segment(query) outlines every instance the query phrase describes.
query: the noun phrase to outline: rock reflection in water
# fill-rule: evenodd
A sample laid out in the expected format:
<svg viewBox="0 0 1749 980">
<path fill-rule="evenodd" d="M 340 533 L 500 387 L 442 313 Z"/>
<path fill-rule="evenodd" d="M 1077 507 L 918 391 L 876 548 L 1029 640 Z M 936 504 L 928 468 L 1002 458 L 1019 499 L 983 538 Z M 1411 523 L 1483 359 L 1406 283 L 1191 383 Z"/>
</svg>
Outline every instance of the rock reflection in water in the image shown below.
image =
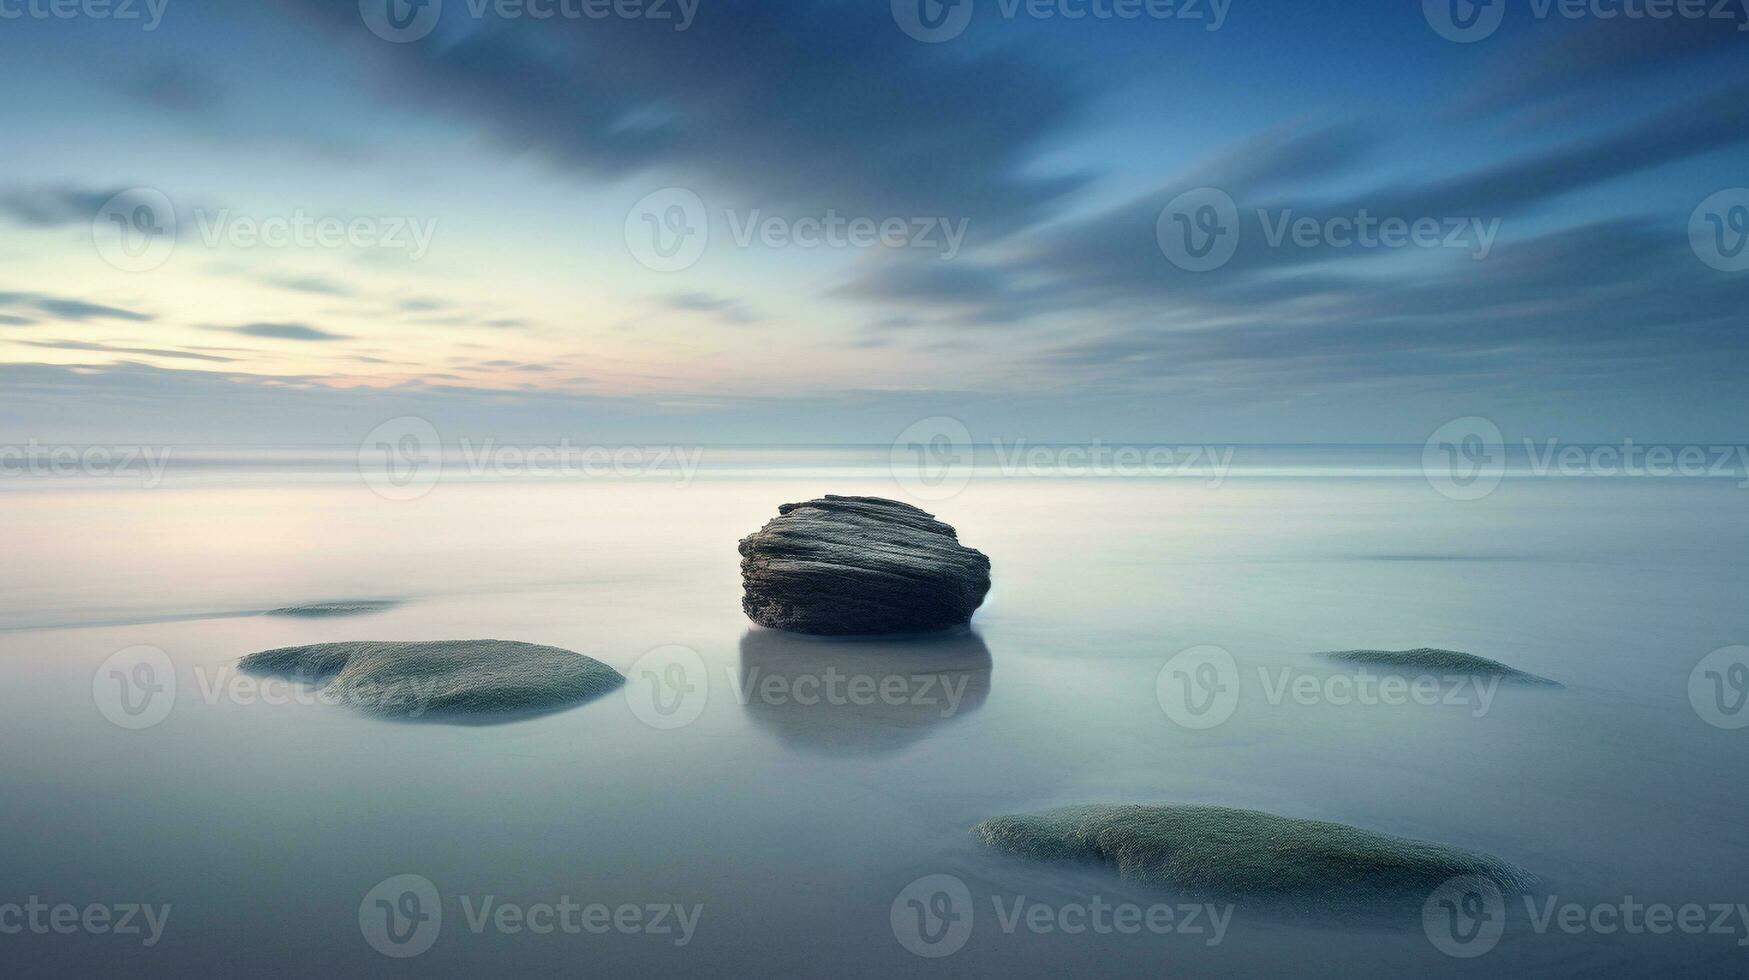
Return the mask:
<svg viewBox="0 0 1749 980">
<path fill-rule="evenodd" d="M 899 751 L 982 706 L 989 692 L 993 660 L 982 638 L 970 629 L 916 637 L 823 638 L 754 627 L 740 642 L 740 695 L 751 719 L 790 747 L 830 755 L 878 754 Z"/>
</svg>

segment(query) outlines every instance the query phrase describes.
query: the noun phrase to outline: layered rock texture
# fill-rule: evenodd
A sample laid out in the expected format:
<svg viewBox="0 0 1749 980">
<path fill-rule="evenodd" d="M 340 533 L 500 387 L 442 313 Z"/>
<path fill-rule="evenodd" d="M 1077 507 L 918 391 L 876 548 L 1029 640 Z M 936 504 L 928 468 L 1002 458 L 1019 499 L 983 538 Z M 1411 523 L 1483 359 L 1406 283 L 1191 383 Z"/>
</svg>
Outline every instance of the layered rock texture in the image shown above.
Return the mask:
<svg viewBox="0 0 1749 980">
<path fill-rule="evenodd" d="M 739 543 L 744 583 L 743 610 L 760 626 L 815 635 L 876 635 L 940 630 L 968 623 L 990 588 L 990 561 L 983 553 L 959 543 L 955 529 L 914 506 L 882 498 L 827 495 L 821 499 L 781 505 L 778 517 Z"/>
</svg>

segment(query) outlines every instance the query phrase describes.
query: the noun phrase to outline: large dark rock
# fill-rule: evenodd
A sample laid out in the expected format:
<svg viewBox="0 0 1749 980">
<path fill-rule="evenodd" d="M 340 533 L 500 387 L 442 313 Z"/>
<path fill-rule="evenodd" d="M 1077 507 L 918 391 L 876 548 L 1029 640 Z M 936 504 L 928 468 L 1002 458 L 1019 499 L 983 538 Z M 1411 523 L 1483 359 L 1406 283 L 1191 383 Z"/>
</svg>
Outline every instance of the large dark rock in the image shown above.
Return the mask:
<svg viewBox="0 0 1749 980">
<path fill-rule="evenodd" d="M 828 495 L 821 499 L 781 505 L 778 517 L 740 542 L 744 588 L 743 609 L 757 625 L 818 635 L 887 634 L 938 630 L 967 623 L 990 588 L 990 562 L 983 553 L 959 544 L 955 529 L 916 507 L 883 498 Z"/>
</svg>

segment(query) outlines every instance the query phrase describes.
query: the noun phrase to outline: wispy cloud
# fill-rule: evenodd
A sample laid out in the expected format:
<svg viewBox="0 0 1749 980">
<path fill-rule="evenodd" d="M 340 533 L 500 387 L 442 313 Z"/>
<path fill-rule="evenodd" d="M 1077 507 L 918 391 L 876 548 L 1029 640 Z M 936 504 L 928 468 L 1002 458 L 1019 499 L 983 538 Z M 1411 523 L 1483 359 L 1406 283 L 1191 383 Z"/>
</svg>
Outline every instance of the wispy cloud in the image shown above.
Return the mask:
<svg viewBox="0 0 1749 980">
<path fill-rule="evenodd" d="M 33 228 L 52 228 L 65 226 L 90 225 L 107 202 L 127 188 L 87 189 L 68 186 L 36 186 L 32 187 L 15 187 L 0 193 L 0 213 L 16 223 Z"/>
<path fill-rule="evenodd" d="M 350 337 L 300 323 L 273 323 L 259 322 L 239 326 L 222 328 L 242 335 L 261 338 L 304 341 L 337 341 L 351 339 Z"/>
<path fill-rule="evenodd" d="M 711 313 L 730 323 L 744 324 L 754 322 L 757 318 L 742 300 L 699 291 L 687 291 L 667 295 L 664 299 L 665 305 L 672 309 L 691 312 Z"/>
<path fill-rule="evenodd" d="M 79 322 L 95 319 L 110 319 L 137 322 L 148 322 L 154 320 L 154 316 L 116 307 L 79 300 L 21 292 L 0 292 L 0 306 L 9 306 L 30 308 L 57 319 Z"/>
<path fill-rule="evenodd" d="M 46 341 L 28 340 L 18 342 L 29 346 L 43 348 L 109 353 L 141 355 L 219 363 L 234 363 L 239 359 L 184 350 L 114 346 L 101 343 L 66 340 Z"/>
</svg>

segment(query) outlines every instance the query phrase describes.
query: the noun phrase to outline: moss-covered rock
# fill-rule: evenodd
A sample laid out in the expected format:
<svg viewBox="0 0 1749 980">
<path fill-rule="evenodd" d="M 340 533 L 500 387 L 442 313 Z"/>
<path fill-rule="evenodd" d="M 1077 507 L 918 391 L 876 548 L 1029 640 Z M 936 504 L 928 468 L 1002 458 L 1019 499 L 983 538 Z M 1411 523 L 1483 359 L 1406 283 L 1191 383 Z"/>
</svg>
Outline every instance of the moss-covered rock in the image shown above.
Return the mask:
<svg viewBox="0 0 1749 980">
<path fill-rule="evenodd" d="M 1393 903 L 1398 899 L 1418 905 L 1432 890 L 1456 875 L 1477 875 L 1491 879 L 1507 891 L 1523 890 L 1534 879 L 1501 859 L 1452 847 L 1369 831 L 1337 823 L 1285 817 L 1258 811 L 1206 805 L 1083 805 L 1034 813 L 996 817 L 979 824 L 973 832 L 986 845 L 1036 860 L 1109 864 L 1124 879 L 1210 897 L 1275 900 L 1326 907 Z"/>
<path fill-rule="evenodd" d="M 282 648 L 253 653 L 241 659 L 241 669 L 251 673 L 276 675 L 320 685 L 322 699 L 387 717 L 462 722 L 483 722 L 554 711 L 600 697 L 622 686 L 626 680 L 618 671 L 589 657 L 557 648 L 512 641 L 472 640 L 413 642 L 344 642 Z"/>
<path fill-rule="evenodd" d="M 308 618 L 323 618 L 362 615 L 384 611 L 400 605 L 400 600 L 343 600 L 305 603 L 269 610 L 266 615 Z"/>
<path fill-rule="evenodd" d="M 1560 686 L 1556 681 L 1510 667 L 1497 661 L 1463 652 L 1434 648 L 1417 648 L 1403 651 L 1369 650 L 1354 650 L 1327 652 L 1321 656 L 1342 662 L 1367 665 L 1386 670 L 1498 677 L 1502 679 L 1533 684 Z"/>
</svg>

